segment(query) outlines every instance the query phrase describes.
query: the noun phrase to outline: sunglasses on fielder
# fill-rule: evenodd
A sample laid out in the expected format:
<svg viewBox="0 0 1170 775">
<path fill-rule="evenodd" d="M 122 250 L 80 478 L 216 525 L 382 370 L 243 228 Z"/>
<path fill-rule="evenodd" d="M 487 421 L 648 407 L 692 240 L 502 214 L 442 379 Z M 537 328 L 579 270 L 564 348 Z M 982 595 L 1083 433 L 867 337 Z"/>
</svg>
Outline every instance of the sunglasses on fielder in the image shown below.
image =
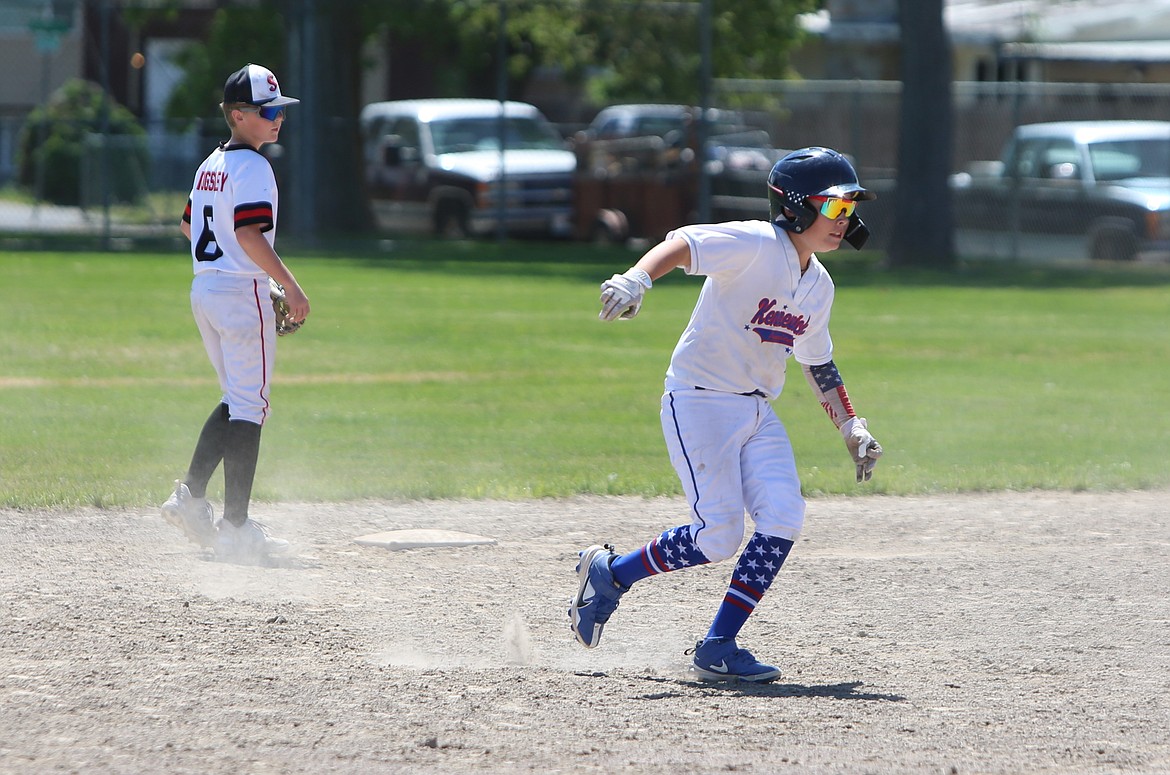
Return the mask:
<svg viewBox="0 0 1170 775">
<path fill-rule="evenodd" d="M 250 106 L 238 108 L 242 111 L 247 112 L 255 112 L 262 118 L 269 121 L 274 121 L 285 116 L 285 111 L 283 107 L 276 107 Z"/>
<path fill-rule="evenodd" d="M 856 208 L 856 201 L 847 199 L 813 196 L 815 197 L 809 197 L 809 201 L 820 205 L 819 210 L 820 214 L 832 220 L 850 217 L 854 212 Z"/>
</svg>

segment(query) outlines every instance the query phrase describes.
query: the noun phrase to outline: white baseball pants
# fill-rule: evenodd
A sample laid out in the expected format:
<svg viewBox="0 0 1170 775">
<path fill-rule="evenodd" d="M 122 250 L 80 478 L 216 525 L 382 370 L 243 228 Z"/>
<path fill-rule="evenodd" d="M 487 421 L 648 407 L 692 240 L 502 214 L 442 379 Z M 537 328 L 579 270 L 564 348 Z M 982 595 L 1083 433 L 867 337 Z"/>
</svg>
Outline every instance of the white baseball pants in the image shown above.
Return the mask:
<svg viewBox="0 0 1170 775">
<path fill-rule="evenodd" d="M 663 395 L 661 418 L 666 445 L 692 511 L 692 536 L 706 557 L 714 563 L 735 555 L 744 539 L 745 511 L 753 517 L 756 532 L 796 542 L 803 525 L 805 509 L 793 453 L 787 433 L 767 398 L 700 389 L 669 391 Z"/>
<path fill-rule="evenodd" d="M 269 414 L 270 382 L 275 360 L 275 314 L 269 294 L 267 277 L 211 271 L 195 275 L 191 291 L 192 310 L 208 356 L 216 371 L 223 394 L 222 401 L 228 405 L 230 419 L 249 421 L 262 426 Z"/>
</svg>

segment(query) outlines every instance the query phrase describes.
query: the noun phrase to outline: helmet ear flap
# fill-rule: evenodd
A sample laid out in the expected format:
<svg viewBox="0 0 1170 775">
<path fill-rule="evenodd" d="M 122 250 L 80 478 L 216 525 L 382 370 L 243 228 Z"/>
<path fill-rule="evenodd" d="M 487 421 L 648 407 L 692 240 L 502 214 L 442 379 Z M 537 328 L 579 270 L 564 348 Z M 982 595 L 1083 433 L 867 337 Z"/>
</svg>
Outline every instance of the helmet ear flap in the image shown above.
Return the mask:
<svg viewBox="0 0 1170 775">
<path fill-rule="evenodd" d="M 868 239 L 870 235 L 870 231 L 855 211 L 850 215 L 847 228 L 843 238 L 847 242 L 856 250 L 861 250 Z"/>
</svg>

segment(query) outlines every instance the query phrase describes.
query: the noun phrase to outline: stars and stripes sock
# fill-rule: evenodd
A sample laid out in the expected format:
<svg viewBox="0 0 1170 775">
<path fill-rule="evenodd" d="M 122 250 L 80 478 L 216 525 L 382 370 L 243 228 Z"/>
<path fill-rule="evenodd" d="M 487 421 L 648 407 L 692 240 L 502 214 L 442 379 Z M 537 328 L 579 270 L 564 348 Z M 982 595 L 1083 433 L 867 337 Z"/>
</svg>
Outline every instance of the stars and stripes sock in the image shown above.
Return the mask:
<svg viewBox="0 0 1170 775">
<path fill-rule="evenodd" d="M 695 543 L 692 537 L 690 525 L 683 525 L 667 530 L 641 548 L 626 554 L 614 560 L 611 567 L 614 578 L 625 587 L 650 576 L 696 565 L 707 564 L 709 561 Z"/>
<path fill-rule="evenodd" d="M 726 594 L 717 612 L 707 636 L 711 638 L 721 637 L 734 639 L 771 584 L 793 546 L 793 542 L 786 539 L 753 533 L 738 561 Z"/>
</svg>

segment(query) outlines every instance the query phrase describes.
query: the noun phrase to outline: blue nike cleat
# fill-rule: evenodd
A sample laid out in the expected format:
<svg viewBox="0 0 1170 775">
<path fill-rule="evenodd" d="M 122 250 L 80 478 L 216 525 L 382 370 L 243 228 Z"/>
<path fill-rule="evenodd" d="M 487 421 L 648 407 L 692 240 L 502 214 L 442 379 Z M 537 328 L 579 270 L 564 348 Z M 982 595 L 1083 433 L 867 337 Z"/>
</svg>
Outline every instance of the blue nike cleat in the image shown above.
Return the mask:
<svg viewBox="0 0 1170 775">
<path fill-rule="evenodd" d="M 593 648 L 598 645 L 603 628 L 618 605 L 619 599 L 630 588 L 621 586 L 614 578 L 610 566 L 613 560 L 618 556 L 610 545 L 600 546 L 594 545 L 581 552 L 577 570 L 579 581 L 578 593 L 571 603 L 569 614 L 572 629 L 578 642 L 588 648 Z"/>
<path fill-rule="evenodd" d="M 765 683 L 773 681 L 780 677 L 781 671 L 776 667 L 759 662 L 748 650 L 739 648 L 733 638 L 706 638 L 697 642 L 695 648 L 687 651 L 687 654 L 694 654 L 693 668 L 703 680 L 714 681 L 742 681 Z"/>
</svg>

